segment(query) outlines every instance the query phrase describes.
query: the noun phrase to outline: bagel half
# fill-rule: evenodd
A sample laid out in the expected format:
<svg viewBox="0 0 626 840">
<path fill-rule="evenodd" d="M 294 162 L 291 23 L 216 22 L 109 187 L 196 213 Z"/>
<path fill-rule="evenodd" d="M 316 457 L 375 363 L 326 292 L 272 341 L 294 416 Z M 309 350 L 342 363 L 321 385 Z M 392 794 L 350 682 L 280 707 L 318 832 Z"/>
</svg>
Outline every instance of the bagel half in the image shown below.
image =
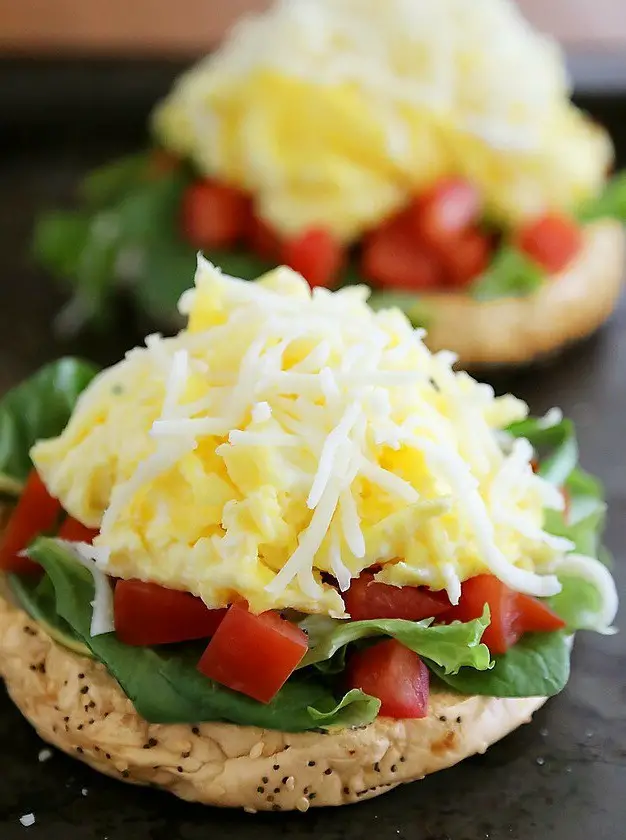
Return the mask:
<svg viewBox="0 0 626 840">
<path fill-rule="evenodd" d="M 430 349 L 434 351 L 449 349 L 458 354 L 460 367 L 474 367 L 528 363 L 548 355 L 571 343 L 590 335 L 606 321 L 614 309 L 620 294 L 625 272 L 625 236 L 622 224 L 614 220 L 602 220 L 585 226 L 583 248 L 575 261 L 563 272 L 550 278 L 533 294 L 525 297 L 509 297 L 480 302 L 465 294 L 439 293 L 420 297 L 420 301 L 433 313 L 426 340 Z"/>
<path fill-rule="evenodd" d="M 278 811 L 353 803 L 379 795 L 402 783 L 413 781 L 454 764 L 475 753 L 479 753 L 523 723 L 546 701 L 545 697 L 506 699 L 461 695 L 433 690 L 427 719 L 399 720 L 381 717 L 370 725 L 328 733 L 312 732 L 296 734 L 221 723 L 205 723 L 197 726 L 149 724 L 136 713 L 132 704 L 102 664 L 72 652 L 51 639 L 39 625 L 6 598 L 0 597 L 0 671 L 11 697 L 44 740 L 106 774 L 139 785 L 153 784 L 184 799 L 219 806 Z"/>
</svg>

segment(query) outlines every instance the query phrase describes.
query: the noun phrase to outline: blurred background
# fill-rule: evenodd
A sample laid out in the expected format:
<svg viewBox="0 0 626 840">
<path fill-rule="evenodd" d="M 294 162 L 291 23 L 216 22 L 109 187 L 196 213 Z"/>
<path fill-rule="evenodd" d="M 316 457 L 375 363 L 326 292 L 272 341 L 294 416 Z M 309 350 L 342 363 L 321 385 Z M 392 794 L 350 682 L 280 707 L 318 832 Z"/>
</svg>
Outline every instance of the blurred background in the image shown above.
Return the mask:
<svg viewBox="0 0 626 840">
<path fill-rule="evenodd" d="M 63 294 L 33 263 L 29 251 L 33 218 L 41 209 L 73 205 L 77 182 L 90 168 L 146 144 L 148 113 L 183 68 L 216 45 L 232 22 L 244 13 L 267 7 L 267 0 L 39 0 L 0 0 L 0 243 L 3 267 L 0 276 L 0 326 L 11 339 L 0 340 L 0 393 L 51 356 L 81 350 L 104 364 L 115 359 L 126 346 L 140 338 L 145 325 L 129 326 L 135 315 L 130 310 L 103 335 L 87 335 L 71 346 L 59 345 L 51 327 L 52 316 L 62 304 Z M 617 149 L 617 166 L 626 164 L 626 0 L 518 0 L 530 22 L 556 36 L 565 44 L 578 102 L 611 131 Z"/>
</svg>

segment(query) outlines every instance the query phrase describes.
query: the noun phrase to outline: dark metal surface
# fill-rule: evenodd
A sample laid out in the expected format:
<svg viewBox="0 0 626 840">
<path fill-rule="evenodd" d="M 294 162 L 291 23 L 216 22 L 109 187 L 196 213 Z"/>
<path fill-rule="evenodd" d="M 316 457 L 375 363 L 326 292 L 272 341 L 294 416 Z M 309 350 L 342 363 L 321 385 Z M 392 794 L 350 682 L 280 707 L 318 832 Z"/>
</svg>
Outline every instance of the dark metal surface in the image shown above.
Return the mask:
<svg viewBox="0 0 626 840">
<path fill-rule="evenodd" d="M 532 722 L 489 750 L 485 756 L 468 759 L 457 767 L 360 805 L 291 815 L 248 815 L 183 804 L 160 792 L 131 788 L 110 780 L 55 752 L 50 760 L 40 763 L 37 756 L 44 745 L 0 690 L 0 839 L 22 840 L 28 836 L 57 840 L 195 840 L 227 833 L 240 839 L 269 840 L 278 836 L 324 840 L 353 840 L 370 836 L 383 840 L 617 840 L 626 834 L 626 635 L 608 637 L 582 633 L 575 648 L 573 676 L 565 692 L 540 711 Z M 132 147 L 141 135 L 141 119 L 150 103 L 140 99 L 124 127 L 108 124 L 100 133 L 84 127 L 98 124 L 95 102 L 82 125 L 66 125 L 60 137 L 52 129 L 55 119 L 15 123 L 0 166 L 0 393 L 52 357 L 78 351 L 104 363 L 112 362 L 140 337 L 129 312 L 123 312 L 107 337 L 90 335 L 65 346 L 55 341 L 50 322 L 63 298 L 29 262 L 27 245 L 32 216 L 40 207 L 70 200 L 76 179 L 88 166 Z M 552 363 L 497 382 L 498 390 L 511 389 L 528 400 L 534 413 L 559 403 L 577 422 L 584 464 L 606 482 L 611 511 L 607 540 L 615 556 L 619 590 L 626 591 L 626 455 L 624 436 L 626 406 L 626 304 L 598 336 Z M 624 105 L 614 101 L 609 110 L 598 108 L 600 120 L 623 115 Z M 34 812 L 35 825 L 24 829 L 18 817 Z"/>
</svg>

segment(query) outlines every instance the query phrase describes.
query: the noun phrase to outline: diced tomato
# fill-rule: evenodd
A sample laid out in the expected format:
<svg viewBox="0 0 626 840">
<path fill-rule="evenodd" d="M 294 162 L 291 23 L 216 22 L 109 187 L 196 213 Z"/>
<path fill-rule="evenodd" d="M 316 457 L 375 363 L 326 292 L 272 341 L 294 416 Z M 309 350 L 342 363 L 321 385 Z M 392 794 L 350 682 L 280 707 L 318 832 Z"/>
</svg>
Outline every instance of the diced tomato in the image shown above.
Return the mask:
<svg viewBox="0 0 626 840">
<path fill-rule="evenodd" d="M 364 243 L 361 258 L 361 269 L 365 277 L 380 288 L 413 291 L 432 289 L 442 285 L 443 276 L 440 264 L 420 246 L 414 233 L 402 216 L 397 219 L 371 232 Z"/>
<path fill-rule="evenodd" d="M 521 593 L 516 593 L 516 605 L 518 613 L 517 625 L 522 634 L 528 632 L 551 632 L 565 628 L 565 622 L 555 613 L 537 598 Z"/>
<path fill-rule="evenodd" d="M 464 287 L 485 271 L 489 263 L 491 244 L 488 237 L 476 229 L 471 229 L 459 235 L 457 239 L 451 241 L 445 253 L 441 253 L 441 259 L 444 266 L 448 285 L 455 288 Z"/>
<path fill-rule="evenodd" d="M 61 526 L 58 533 L 58 537 L 65 540 L 76 542 L 82 542 L 91 543 L 97 534 L 99 533 L 98 529 L 91 529 L 69 515 L 64 521 Z"/>
<path fill-rule="evenodd" d="M 352 620 L 365 620 L 381 618 L 393 618 L 417 621 L 429 617 L 436 616 L 451 608 L 446 592 L 434 592 L 425 587 L 409 586 L 398 587 L 374 581 L 374 576 L 369 573 L 362 573 L 359 578 L 353 580 L 349 589 L 343 594 L 344 602 Z"/>
<path fill-rule="evenodd" d="M 550 274 L 558 273 L 567 267 L 579 252 L 582 246 L 582 231 L 575 221 L 559 214 L 550 213 L 527 223 L 518 231 L 517 242 L 521 250 Z"/>
<path fill-rule="evenodd" d="M 225 609 L 209 610 L 200 599 L 186 592 L 169 589 L 154 583 L 131 579 L 118 581 L 115 587 L 114 600 L 114 620 L 116 633 L 120 640 L 128 645 L 147 646 L 173 643 L 210 637 L 215 633 L 226 613 Z"/>
<path fill-rule="evenodd" d="M 459 603 L 441 617 L 443 621 L 450 622 L 456 620 L 464 622 L 480 617 L 486 603 L 490 606 L 491 620 L 483 635 L 482 640 L 487 646 L 492 654 L 503 654 L 526 632 L 556 630 L 565 626 L 563 621 L 538 599 L 518 593 L 508 587 L 492 574 L 482 574 L 466 580 L 462 585 L 462 593 Z"/>
<path fill-rule="evenodd" d="M 395 718 L 422 718 L 428 716 L 429 674 L 428 669 L 417 654 L 393 639 L 388 639 L 351 655 L 347 669 L 347 679 L 349 688 L 358 688 L 368 694 L 381 700 L 380 715 Z"/>
<path fill-rule="evenodd" d="M 273 262 L 279 262 L 283 249 L 283 244 L 281 239 L 274 229 L 266 222 L 258 216 L 253 215 L 249 222 L 248 229 L 246 233 L 246 241 L 253 252 L 263 259 Z"/>
<path fill-rule="evenodd" d="M 61 506 L 58 500 L 50 495 L 37 472 L 33 469 L 30 473 L 23 492 L 12 514 L 0 544 L 0 570 L 20 574 L 40 572 L 42 567 L 25 557 L 19 555 L 37 536 L 50 531 L 55 527 L 61 511 Z"/>
<path fill-rule="evenodd" d="M 466 231 L 478 221 L 482 210 L 482 203 L 480 194 L 476 187 L 461 178 L 448 178 L 440 181 L 416 199 L 412 207 L 411 214 L 414 232 L 420 241 L 440 253 L 445 252 L 451 242 L 456 242 L 460 234 Z"/>
<path fill-rule="evenodd" d="M 312 228 L 286 241 L 283 248 L 282 258 L 284 263 L 302 275 L 312 287 L 321 286 L 332 288 L 336 283 L 345 258 L 344 248 L 329 232 L 321 228 Z"/>
<path fill-rule="evenodd" d="M 483 635 L 482 640 L 493 654 L 503 653 L 519 639 L 521 631 L 518 625 L 518 612 L 515 593 L 492 574 L 483 574 L 466 580 L 462 585 L 462 593 L 459 603 L 442 617 L 447 622 L 456 620 L 464 622 L 472 620 L 481 616 L 486 603 L 490 606 L 491 620 Z"/>
<path fill-rule="evenodd" d="M 239 604 L 233 603 L 210 642 L 198 666 L 199 670 L 210 679 L 267 704 L 272 699 L 295 669 L 307 651 L 307 635 L 299 628 L 272 611 L 256 616 Z"/>
<path fill-rule="evenodd" d="M 190 185 L 184 193 L 182 201 L 182 222 L 184 237 L 196 248 L 218 248 L 232 246 L 244 233 L 248 224 L 250 211 L 249 198 L 241 191 L 231 186 L 215 183 L 208 180 L 200 180 Z"/>
</svg>

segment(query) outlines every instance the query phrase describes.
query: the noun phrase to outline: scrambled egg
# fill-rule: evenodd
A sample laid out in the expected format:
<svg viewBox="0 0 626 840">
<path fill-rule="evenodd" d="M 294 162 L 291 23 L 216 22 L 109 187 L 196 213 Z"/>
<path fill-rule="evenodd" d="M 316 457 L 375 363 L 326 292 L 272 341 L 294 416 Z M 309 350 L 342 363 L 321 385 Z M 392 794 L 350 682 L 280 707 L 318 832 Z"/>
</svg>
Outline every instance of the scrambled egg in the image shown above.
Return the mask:
<svg viewBox="0 0 626 840">
<path fill-rule="evenodd" d="M 95 542 L 109 574 L 152 581 L 197 594 L 212 608 L 245 598 L 254 612 L 280 607 L 345 616 L 342 597 L 326 575 L 333 575 L 342 590 L 364 569 L 379 563 L 378 579 L 394 584 L 425 584 L 459 598 L 461 580 L 488 569 L 521 591 L 547 595 L 559 588 L 548 568 L 570 545 L 543 532 L 544 507 L 562 507 L 561 494 L 531 469 L 532 450 L 528 441 L 505 438 L 498 430 L 527 415 L 526 404 L 510 396 L 496 398 L 491 388 L 453 370 L 450 354 L 431 354 L 405 316 L 397 308 L 375 313 L 367 306 L 365 287 L 311 291 L 302 276 L 280 267 L 253 284 L 228 277 L 200 257 L 195 287 L 183 296 L 180 310 L 189 316 L 188 327 L 169 340 L 155 335 L 89 384 L 63 434 L 33 447 L 32 460 L 49 489 L 75 518 L 101 531 Z"/>
<path fill-rule="evenodd" d="M 444 175 L 465 176 L 481 188 L 489 214 L 506 225 L 549 209 L 568 208 L 601 188 L 613 153 L 608 135 L 571 104 L 562 58 L 556 44 L 532 31 L 513 4 L 503 0 L 288 0 L 239 25 L 222 48 L 186 73 L 154 114 L 155 135 L 163 145 L 195 162 L 200 171 L 253 192 L 262 216 L 286 235 L 320 223 L 347 242 L 356 239 L 406 203 L 412 195 Z"/>
</svg>

